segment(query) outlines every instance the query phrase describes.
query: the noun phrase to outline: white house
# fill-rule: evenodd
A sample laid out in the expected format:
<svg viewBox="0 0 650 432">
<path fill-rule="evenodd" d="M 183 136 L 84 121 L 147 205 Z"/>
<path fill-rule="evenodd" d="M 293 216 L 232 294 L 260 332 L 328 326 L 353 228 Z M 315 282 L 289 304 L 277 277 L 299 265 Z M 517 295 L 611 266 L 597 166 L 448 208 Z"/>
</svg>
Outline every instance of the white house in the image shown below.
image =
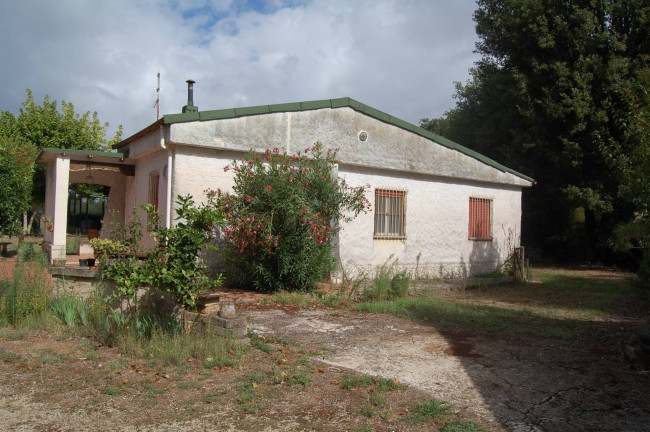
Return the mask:
<svg viewBox="0 0 650 432">
<path fill-rule="evenodd" d="M 294 154 L 320 140 L 326 148 L 339 148 L 338 175 L 352 186 L 371 184 L 367 198 L 371 201 L 373 210 L 342 226 L 336 251 L 344 268 L 365 267 L 370 268 L 396 258 L 399 264 L 433 276 L 469 275 L 496 270 L 520 242 L 522 188 L 531 186 L 534 180 L 458 144 L 349 98 L 271 105 L 200 112 L 193 104 L 191 82 L 188 103 L 181 114 L 168 115 L 115 145 L 113 153 L 44 149 L 39 158 L 47 167 L 47 185 L 46 216 L 54 220 L 54 231 L 45 233 L 44 242 L 52 260 L 65 258 L 65 236 L 68 183 L 82 182 L 91 172 L 95 183 L 111 186 L 107 207 L 127 218 L 133 209 L 149 202 L 156 203 L 167 226 L 173 222 L 175 196 L 190 194 L 197 200 L 203 199 L 206 188 L 227 190 L 233 186 L 232 172 L 224 172 L 224 167 L 250 150 L 261 151 L 276 147 Z"/>
</svg>

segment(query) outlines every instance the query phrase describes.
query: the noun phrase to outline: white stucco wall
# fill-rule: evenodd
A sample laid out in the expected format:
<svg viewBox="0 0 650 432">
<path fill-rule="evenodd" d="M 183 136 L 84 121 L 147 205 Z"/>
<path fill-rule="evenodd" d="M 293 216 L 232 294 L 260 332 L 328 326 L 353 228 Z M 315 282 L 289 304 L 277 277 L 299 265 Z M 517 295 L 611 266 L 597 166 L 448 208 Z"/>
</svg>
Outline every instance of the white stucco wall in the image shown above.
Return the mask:
<svg viewBox="0 0 650 432">
<path fill-rule="evenodd" d="M 465 276 L 493 271 L 501 265 L 515 246 L 519 246 L 520 232 L 521 192 L 519 188 L 474 182 L 456 182 L 432 177 L 406 174 L 402 176 L 369 169 L 351 169 L 340 165 L 338 174 L 353 186 L 371 184 L 371 190 L 367 196 L 375 208 L 375 189 L 394 189 L 406 191 L 406 239 L 374 239 L 374 211 L 361 214 L 353 221 L 343 224 L 339 237 L 339 252 L 340 262 L 348 272 L 360 267 L 370 270 L 389 261 L 398 260 L 398 266 L 414 270 L 417 265 L 419 275 L 440 277 Z M 492 241 L 468 240 L 469 210 L 469 197 L 489 198 L 493 200 Z"/>
<path fill-rule="evenodd" d="M 159 208 L 165 210 L 166 183 L 163 174 L 170 148 L 173 155 L 171 175 L 173 180 L 172 201 L 179 195 L 192 195 L 197 202 L 203 201 L 206 188 L 230 190 L 232 186 L 232 172 L 224 172 L 223 167 L 250 149 L 262 151 L 268 148 L 278 147 L 290 153 L 300 152 L 318 140 L 327 148 L 339 148 L 339 174 L 352 186 L 370 184 L 372 189 L 368 196 L 373 205 L 375 188 L 407 190 L 406 240 L 373 240 L 374 213 L 370 212 L 343 226 L 338 241 L 339 256 L 346 269 L 354 267 L 373 268 L 386 262 L 390 257 L 398 259 L 400 265 L 413 270 L 417 264 L 420 275 L 441 276 L 464 276 L 494 270 L 504 261 L 512 248 L 519 245 L 521 213 L 521 188 L 532 185 L 530 181 L 495 168 L 477 159 L 445 147 L 413 133 L 345 107 L 341 108 L 287 113 L 275 113 L 228 119 L 175 123 L 152 131 L 129 144 L 130 157 L 137 159 L 136 174 L 131 186 L 127 180 L 126 207 L 131 202 L 138 207 L 147 202 L 149 173 L 155 170 L 160 171 Z M 489 198 L 493 200 L 492 241 L 473 241 L 468 239 L 469 197 Z M 369 136 L 364 142 L 358 138 L 362 130 Z M 165 139 L 166 150 L 160 147 L 160 137 Z M 145 239 L 145 247 L 151 246 L 151 239 Z"/>
<path fill-rule="evenodd" d="M 127 191 L 126 197 L 133 200 L 133 206 L 126 207 L 129 214 L 126 217 L 130 217 L 133 208 L 143 222 L 143 234 L 142 245 L 145 249 L 149 249 L 154 244 L 153 240 L 147 233 L 146 227 L 147 213 L 140 207 L 148 203 L 149 195 L 149 178 L 150 174 L 156 172 L 159 174 L 158 194 L 158 209 L 161 216 L 161 221 L 165 221 L 165 211 L 167 204 L 166 196 L 167 194 L 167 181 L 165 177 L 165 173 L 167 162 L 167 152 L 161 149 L 145 157 L 137 160 L 136 164 L 135 173 L 131 186 Z"/>
</svg>

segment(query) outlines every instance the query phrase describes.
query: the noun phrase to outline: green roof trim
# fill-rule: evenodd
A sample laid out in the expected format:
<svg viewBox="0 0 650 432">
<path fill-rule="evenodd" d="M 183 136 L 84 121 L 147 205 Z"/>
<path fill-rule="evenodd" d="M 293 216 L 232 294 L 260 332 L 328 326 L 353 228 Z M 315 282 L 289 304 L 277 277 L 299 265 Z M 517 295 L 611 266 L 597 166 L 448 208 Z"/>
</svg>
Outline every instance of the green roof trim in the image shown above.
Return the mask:
<svg viewBox="0 0 650 432">
<path fill-rule="evenodd" d="M 127 157 L 124 153 L 118 152 L 110 152 L 90 150 L 76 149 L 47 148 L 42 148 L 39 152 L 37 156 L 37 160 L 44 152 L 63 154 L 78 155 L 83 155 L 97 157 L 107 157 L 119 159 Z"/>
<path fill-rule="evenodd" d="M 334 109 L 347 107 L 389 124 L 414 133 L 450 149 L 457 151 L 495 168 L 534 183 L 534 179 L 507 167 L 477 152 L 413 124 L 392 116 L 348 97 L 343 98 L 298 102 L 216 110 L 166 115 L 162 116 L 162 123 L 167 124 L 195 121 L 219 120 L 272 113 L 306 111 L 330 108 Z"/>
</svg>

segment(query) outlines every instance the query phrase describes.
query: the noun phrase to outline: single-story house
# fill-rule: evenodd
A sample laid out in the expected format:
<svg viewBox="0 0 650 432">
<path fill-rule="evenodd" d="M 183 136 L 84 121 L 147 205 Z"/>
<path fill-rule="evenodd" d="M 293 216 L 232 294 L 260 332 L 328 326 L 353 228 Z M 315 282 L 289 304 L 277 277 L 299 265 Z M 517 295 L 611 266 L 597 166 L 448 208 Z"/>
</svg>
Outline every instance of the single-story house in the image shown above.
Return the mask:
<svg viewBox="0 0 650 432">
<path fill-rule="evenodd" d="M 371 184 L 368 196 L 373 210 L 343 225 L 336 243 L 336 253 L 345 269 L 375 267 L 397 258 L 399 265 L 433 276 L 464 276 L 495 271 L 520 243 L 522 189 L 535 183 L 532 179 L 456 143 L 347 97 L 336 99 L 206 111 L 194 107 L 190 82 L 188 101 L 182 113 L 167 115 L 114 146 L 115 152 L 103 152 L 45 149 L 38 160 L 47 164 L 45 216 L 54 221 L 53 232 L 45 231 L 44 245 L 52 261 L 65 258 L 66 215 L 69 183 L 84 183 L 91 175 L 94 183 L 110 186 L 105 219 L 111 216 L 121 222 L 143 204 L 156 204 L 167 227 L 173 223 L 175 197 L 190 194 L 199 202 L 207 188 L 229 190 L 233 184 L 232 171 L 224 171 L 224 167 L 250 150 L 262 152 L 275 147 L 295 154 L 319 140 L 327 148 L 339 148 L 338 176 L 352 186 Z M 145 235 L 145 247 L 154 241 Z"/>
</svg>

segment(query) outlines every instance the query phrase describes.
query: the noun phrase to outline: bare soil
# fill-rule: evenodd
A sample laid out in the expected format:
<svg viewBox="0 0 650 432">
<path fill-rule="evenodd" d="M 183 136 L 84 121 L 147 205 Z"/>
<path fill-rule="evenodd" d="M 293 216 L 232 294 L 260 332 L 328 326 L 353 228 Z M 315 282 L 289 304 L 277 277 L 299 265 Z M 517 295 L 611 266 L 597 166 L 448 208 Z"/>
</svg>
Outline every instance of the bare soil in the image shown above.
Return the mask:
<svg viewBox="0 0 650 432">
<path fill-rule="evenodd" d="M 630 370 L 621 352 L 634 329 L 647 319 L 647 310 L 636 304 L 621 305 L 620 312 L 594 322 L 590 333 L 576 343 L 437 328 L 389 316 L 356 313 L 349 310 L 247 303 L 238 305 L 238 312 L 248 316 L 249 328 L 262 337 L 261 344 L 271 348 L 268 353 L 255 347 L 241 368 L 208 369 L 198 360 L 165 369 L 149 366 L 145 359 L 126 358 L 116 348 L 96 346 L 92 340 L 75 337 L 62 339 L 34 331 L 27 335 L 1 334 L 0 352 L 0 431 L 194 431 L 198 430 L 251 431 L 405 431 L 438 430 L 455 420 L 473 421 L 486 431 L 641 431 L 650 430 L 650 374 Z M 376 387 L 344 389 L 340 381 L 352 371 L 396 380 L 405 387 L 382 394 Z M 424 398 L 450 402 L 454 407 L 445 415 L 424 423 L 413 422 L 409 407 Z M 522 301 L 521 291 L 510 287 L 498 287 L 474 300 L 507 303 Z M 255 403 L 247 404 L 240 391 L 247 384 Z M 292 383 L 291 376 L 311 378 L 307 385 Z M 461 295 L 450 291 L 441 295 Z"/>
</svg>

